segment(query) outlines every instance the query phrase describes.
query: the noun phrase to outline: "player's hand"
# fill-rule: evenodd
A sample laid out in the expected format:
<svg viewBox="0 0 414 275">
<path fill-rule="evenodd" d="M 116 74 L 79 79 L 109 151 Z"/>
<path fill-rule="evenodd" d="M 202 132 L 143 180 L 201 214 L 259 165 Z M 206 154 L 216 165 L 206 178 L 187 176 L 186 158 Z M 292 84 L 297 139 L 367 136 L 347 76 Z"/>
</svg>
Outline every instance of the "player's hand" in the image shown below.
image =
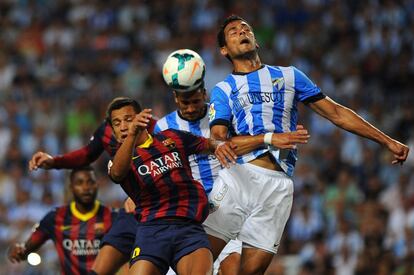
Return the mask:
<svg viewBox="0 0 414 275">
<path fill-rule="evenodd" d="M 17 263 L 26 259 L 26 249 L 24 244 L 20 243 L 16 243 L 9 248 L 8 255 L 8 259 L 13 263 Z"/>
<path fill-rule="evenodd" d="M 274 133 L 272 137 L 272 145 L 280 149 L 295 149 L 297 144 L 305 144 L 309 141 L 310 136 L 308 132 L 303 126 L 304 125 L 297 125 L 297 127 L 296 131 L 284 133 Z"/>
<path fill-rule="evenodd" d="M 235 162 L 236 164 L 237 157 L 236 153 L 234 151 L 237 147 L 237 145 L 236 145 L 231 142 L 225 141 L 227 142 L 221 142 L 217 145 L 214 153 L 217 158 L 222 166 L 229 168 L 230 166 L 230 162 L 234 164 Z"/>
<path fill-rule="evenodd" d="M 151 115 L 152 109 L 143 109 L 140 113 L 135 116 L 132 122 L 129 127 L 129 134 L 133 135 L 137 135 L 143 130 L 147 128 L 151 118 L 152 118 L 152 113 Z"/>
<path fill-rule="evenodd" d="M 392 164 L 396 164 L 400 163 L 402 165 L 407 158 L 408 156 L 409 151 L 409 147 L 395 140 L 392 140 L 387 146 L 389 150 L 393 153 L 394 161 L 393 159 Z"/>
<path fill-rule="evenodd" d="M 124 205 L 125 211 L 128 213 L 133 213 L 135 210 L 136 206 L 132 199 L 129 197 L 125 200 Z"/>
<path fill-rule="evenodd" d="M 54 160 L 52 156 L 44 152 L 39 151 L 34 154 L 29 162 L 29 171 L 37 170 L 39 168 L 45 169 L 49 169 L 53 168 L 54 162 Z"/>
</svg>

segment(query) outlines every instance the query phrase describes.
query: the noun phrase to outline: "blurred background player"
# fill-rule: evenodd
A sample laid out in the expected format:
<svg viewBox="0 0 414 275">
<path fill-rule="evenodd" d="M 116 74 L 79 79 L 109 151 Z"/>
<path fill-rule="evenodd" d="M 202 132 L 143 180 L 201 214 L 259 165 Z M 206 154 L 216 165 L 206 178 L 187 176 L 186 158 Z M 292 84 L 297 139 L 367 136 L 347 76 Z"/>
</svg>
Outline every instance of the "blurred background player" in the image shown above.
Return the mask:
<svg viewBox="0 0 414 275">
<path fill-rule="evenodd" d="M 204 85 L 204 61 L 197 53 L 191 50 L 186 49 L 172 52 L 165 61 L 163 70 L 166 83 L 172 88 L 177 109 L 157 121 L 154 130 L 154 134 L 167 129 L 173 129 L 187 131 L 206 138 L 210 138 L 209 118 L 208 114 L 209 106 L 207 102 L 207 94 Z M 216 157 L 212 154 L 208 155 L 204 154 L 189 155 L 189 158 L 192 174 L 194 179 L 202 183 L 208 196 L 219 171 L 222 167 Z M 221 274 L 225 275 L 230 274 L 237 274 L 240 262 L 241 246 L 241 242 L 236 240 L 232 240 L 221 253 L 219 260 L 215 262 L 215 274 L 220 268 Z M 233 141 L 237 145 L 250 146 L 250 151 L 258 147 L 257 141 L 253 141 L 254 137 L 248 136 L 235 138 Z M 168 76 L 180 73 L 180 68 L 184 69 L 188 65 L 190 73 L 183 75 L 179 84 L 172 81 L 169 84 Z M 275 137 L 274 146 L 283 146 L 286 138 L 281 136 Z M 194 63 L 203 68 L 197 75 L 192 68 Z M 176 59 L 182 61 L 175 63 L 169 59 Z M 292 144 L 297 141 L 292 134 Z M 264 143 L 259 141 L 259 146 L 264 146 Z M 167 69 L 168 75 L 164 74 Z M 303 140 L 307 140 L 305 135 Z M 243 139 L 243 144 L 239 143 Z"/>
<path fill-rule="evenodd" d="M 258 45 L 252 27 L 243 19 L 237 16 L 229 16 L 223 23 L 219 30 L 217 38 L 221 54 L 231 61 L 233 68 L 233 73 L 227 76 L 224 81 L 218 83 L 212 91 L 210 124 L 212 137 L 226 141 L 231 128 L 238 135 L 255 135 L 265 133 L 265 141 L 276 133 L 288 132 L 297 128 L 297 103 L 302 102 L 323 117 L 329 120 L 338 127 L 381 144 L 393 154 L 394 159 L 392 163 L 402 163 L 406 160 L 409 150 L 407 146 L 391 138 L 367 122 L 353 111 L 335 102 L 323 94 L 317 86 L 302 72 L 294 67 L 269 66 L 261 63 L 258 53 Z M 221 193 L 224 188 L 229 191 L 216 202 L 221 203 L 221 207 L 210 215 L 205 222 L 206 230 L 211 236 L 214 257 L 216 257 L 227 242 L 237 236 L 243 243 L 240 274 L 260 274 L 264 273 L 278 249 L 284 228 L 290 214 L 293 198 L 293 184 L 292 177 L 297 157 L 296 149 L 280 150 L 269 146 L 244 155 L 239 160 L 241 164 L 222 170 L 214 186 L 211 194 L 212 198 Z M 240 193 L 246 194 L 241 200 Z"/>
<path fill-rule="evenodd" d="M 28 240 L 24 243 L 16 243 L 10 248 L 8 256 L 10 261 L 14 263 L 26 260 L 28 254 L 39 249 L 49 238 L 54 242 L 59 259 L 61 268 L 63 274 L 88 274 L 98 253 L 101 241 L 105 233 L 108 232 L 116 215 L 116 213 L 96 200 L 98 189 L 98 185 L 93 168 L 88 166 L 73 169 L 70 174 L 70 183 L 69 187 L 74 199 L 67 205 L 59 207 L 49 212 L 40 222 Z"/>
<path fill-rule="evenodd" d="M 121 209 L 109 232 L 106 234 L 101 243 L 101 248 L 92 268 L 97 274 L 114 274 L 124 264 L 128 262 L 129 258 L 135 238 L 136 228 L 136 221 L 133 214 L 135 207 L 131 201 L 127 200 L 125 203 L 125 209 Z M 33 171 L 39 168 L 48 169 L 74 168 L 89 164 L 95 161 L 105 151 L 109 157 L 113 157 L 119 144 L 113 132 L 113 126 L 110 120 L 106 119 L 96 130 L 87 145 L 77 150 L 61 155 L 53 157 L 47 153 L 39 151 L 34 154 L 29 162 L 29 170 Z M 141 110 L 141 107 L 137 101 L 126 97 L 117 97 L 110 102 L 107 106 L 131 106 L 138 114 Z M 155 125 L 155 120 L 151 119 L 148 125 L 150 133 Z M 123 132 L 126 128 L 121 127 Z M 125 125 L 123 121 L 121 125 Z"/>
</svg>

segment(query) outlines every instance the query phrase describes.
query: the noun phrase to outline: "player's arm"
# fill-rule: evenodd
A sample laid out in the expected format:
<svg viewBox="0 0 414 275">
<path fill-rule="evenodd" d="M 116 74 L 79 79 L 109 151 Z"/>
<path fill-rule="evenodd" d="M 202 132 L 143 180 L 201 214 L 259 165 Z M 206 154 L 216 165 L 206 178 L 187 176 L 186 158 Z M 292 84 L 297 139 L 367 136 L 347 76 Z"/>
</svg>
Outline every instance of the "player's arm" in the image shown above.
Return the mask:
<svg viewBox="0 0 414 275">
<path fill-rule="evenodd" d="M 254 150 L 271 144 L 274 147 L 282 149 L 293 149 L 298 144 L 306 144 L 310 136 L 307 130 L 302 125 L 298 125 L 296 131 L 285 133 L 271 133 L 271 137 L 265 138 L 265 134 L 262 134 L 254 136 L 235 136 L 228 139 L 231 145 L 231 148 L 224 146 L 215 151 L 216 156 L 222 165 L 228 167 L 228 160 L 234 163 L 236 155 L 240 156 L 248 153 Z M 218 129 L 215 135 L 217 137 L 221 140 L 225 140 L 225 136 L 227 133 L 224 126 L 217 125 L 212 127 L 212 132 L 214 127 Z"/>
<path fill-rule="evenodd" d="M 97 128 L 88 144 L 79 149 L 69 152 L 65 154 L 52 157 L 51 155 L 45 152 L 39 151 L 34 154 L 29 162 L 29 171 L 37 170 L 38 168 L 47 169 L 73 168 L 80 167 L 87 165 L 95 161 L 102 153 L 104 149 L 102 142 L 102 137 L 104 134 L 106 123 L 103 123 Z"/>
<path fill-rule="evenodd" d="M 407 146 L 393 139 L 372 125 L 352 110 L 344 106 L 337 103 L 328 97 L 326 97 L 315 102 L 308 103 L 308 106 L 315 112 L 329 120 L 337 126 L 343 129 L 376 142 L 388 148 L 393 153 L 394 157 L 393 164 L 398 163 L 403 163 L 406 159 L 408 155 L 409 149 Z"/>
<path fill-rule="evenodd" d="M 40 241 L 35 241 L 31 238 L 24 243 L 16 243 L 14 244 L 9 248 L 8 255 L 9 260 L 13 263 L 18 263 L 18 262 L 26 260 L 28 255 L 33 252 L 38 250 L 42 245 L 45 241 L 38 242 Z"/>
<path fill-rule="evenodd" d="M 26 260 L 28 255 L 32 252 L 37 251 L 49 238 L 47 233 L 40 229 L 40 227 L 44 227 L 45 222 L 48 218 L 48 215 L 42 220 L 41 225 L 37 226 L 33 233 L 25 243 L 16 243 L 11 246 L 8 251 L 8 259 L 13 263 L 17 263 Z"/>
<path fill-rule="evenodd" d="M 61 155 L 53 157 L 45 152 L 39 151 L 34 154 L 29 162 L 29 171 L 37 170 L 38 168 L 45 169 L 73 168 L 83 166 L 89 164 L 95 160 L 97 160 L 89 157 L 89 146 L 85 146 L 77 150 Z"/>
</svg>

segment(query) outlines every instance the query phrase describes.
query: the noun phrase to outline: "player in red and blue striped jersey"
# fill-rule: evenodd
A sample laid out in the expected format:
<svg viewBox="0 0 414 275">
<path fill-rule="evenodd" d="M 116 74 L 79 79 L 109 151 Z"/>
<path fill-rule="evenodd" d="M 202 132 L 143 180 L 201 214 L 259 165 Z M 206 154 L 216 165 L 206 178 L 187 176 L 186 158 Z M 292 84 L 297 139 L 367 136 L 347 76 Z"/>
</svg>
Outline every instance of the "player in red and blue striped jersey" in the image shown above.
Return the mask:
<svg viewBox="0 0 414 275">
<path fill-rule="evenodd" d="M 138 227 L 134 250 L 132 255 L 130 272 L 140 274 L 166 274 L 170 265 L 178 274 L 195 273 L 206 274 L 212 271 L 212 257 L 209 247 L 209 242 L 201 224 L 208 214 L 208 201 L 203 187 L 201 183 L 193 179 L 188 157 L 191 154 L 212 152 L 217 149 L 217 156 L 220 161 L 224 154 L 233 161 L 236 157 L 228 143 L 224 143 L 220 146 L 213 140 L 196 136 L 190 133 L 176 130 L 167 130 L 153 136 L 145 130 L 150 117 L 150 110 L 146 109 L 142 113 L 147 112 L 148 116 L 139 116 L 130 106 L 116 107 L 110 106 L 109 111 L 111 123 L 118 140 L 122 143 L 109 167 L 109 173 L 114 182 L 119 182 L 127 194 L 136 204 Z"/>
<path fill-rule="evenodd" d="M 23 244 L 14 244 L 9 251 L 9 259 L 13 262 L 19 262 L 26 259 L 27 255 L 41 247 L 50 238 L 55 244 L 61 267 L 62 274 L 87 274 L 91 269 L 99 250 L 101 240 L 104 234 L 108 232 L 116 215 L 111 209 L 101 204 L 96 200 L 98 185 L 93 169 L 90 167 L 83 167 L 72 170 L 70 177 L 70 189 L 73 195 L 73 200 L 70 204 L 59 207 L 51 211 L 45 216 L 27 241 Z"/>
</svg>

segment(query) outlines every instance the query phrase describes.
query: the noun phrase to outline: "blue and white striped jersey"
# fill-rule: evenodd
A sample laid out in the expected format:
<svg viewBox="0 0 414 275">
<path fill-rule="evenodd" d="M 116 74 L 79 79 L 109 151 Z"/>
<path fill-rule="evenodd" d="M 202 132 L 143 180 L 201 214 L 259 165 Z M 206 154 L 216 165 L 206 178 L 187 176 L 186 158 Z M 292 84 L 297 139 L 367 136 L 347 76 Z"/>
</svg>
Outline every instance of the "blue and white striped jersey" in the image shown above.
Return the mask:
<svg viewBox="0 0 414 275">
<path fill-rule="evenodd" d="M 293 131 L 296 129 L 298 112 L 297 107 L 297 102 L 312 102 L 324 97 L 319 88 L 302 72 L 294 67 L 284 67 L 263 65 L 260 69 L 246 74 L 234 73 L 228 75 L 226 79 L 215 86 L 211 92 L 210 119 L 210 127 L 218 124 L 228 126 L 237 135 L 256 135 L 268 132 L 280 133 Z M 281 150 L 268 146 L 253 151 L 238 158 L 238 163 L 244 163 L 252 160 L 269 150 L 287 175 L 292 176 L 297 156 L 297 150 Z"/>
<path fill-rule="evenodd" d="M 209 138 L 210 134 L 208 112 L 205 113 L 204 117 L 197 121 L 189 121 L 184 119 L 179 115 L 178 111 L 173 111 L 159 120 L 157 122 L 154 129 L 154 134 L 167 129 L 174 129 L 186 131 L 193 133 L 193 134 Z M 214 180 L 217 176 L 221 166 L 215 155 L 203 155 L 193 155 L 189 156 L 189 159 L 193 177 L 202 183 L 207 194 L 209 194 L 212 188 Z M 207 105 L 207 111 L 210 106 Z"/>
</svg>

